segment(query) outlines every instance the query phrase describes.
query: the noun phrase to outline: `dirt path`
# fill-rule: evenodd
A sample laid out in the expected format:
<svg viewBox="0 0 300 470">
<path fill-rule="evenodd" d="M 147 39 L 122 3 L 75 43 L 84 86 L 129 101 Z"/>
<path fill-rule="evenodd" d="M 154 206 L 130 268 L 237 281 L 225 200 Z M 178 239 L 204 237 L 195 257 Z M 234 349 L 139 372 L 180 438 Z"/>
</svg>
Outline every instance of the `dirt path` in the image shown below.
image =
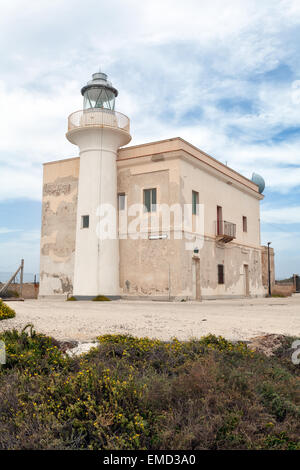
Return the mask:
<svg viewBox="0 0 300 470">
<path fill-rule="evenodd" d="M 34 300 L 27 300 L 23 302 L 10 302 L 10 306 L 18 313 L 14 319 L 0 321 L 0 331 L 13 328 L 22 329 L 27 323 L 32 323 L 37 331 L 53 336 L 59 340 L 72 339 L 80 341 L 87 341 L 92 340 L 99 335 L 109 333 L 127 333 L 137 336 L 147 336 L 167 340 L 175 336 L 181 340 L 202 336 L 210 333 L 223 336 L 234 341 L 240 339 L 246 340 L 252 337 L 270 333 L 290 335 L 300 337 L 300 294 L 288 298 L 226 300 L 180 303 L 127 301 L 105 302 L 77 302 Z"/>
</svg>

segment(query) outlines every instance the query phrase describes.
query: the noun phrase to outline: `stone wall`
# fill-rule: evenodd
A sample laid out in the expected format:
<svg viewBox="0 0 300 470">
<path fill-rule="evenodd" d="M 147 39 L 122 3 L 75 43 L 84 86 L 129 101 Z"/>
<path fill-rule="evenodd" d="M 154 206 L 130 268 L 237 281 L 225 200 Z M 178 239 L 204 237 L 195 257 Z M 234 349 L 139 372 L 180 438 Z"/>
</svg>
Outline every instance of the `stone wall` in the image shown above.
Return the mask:
<svg viewBox="0 0 300 470">
<path fill-rule="evenodd" d="M 23 284 L 22 297 L 25 299 L 35 299 L 38 297 L 39 289 L 39 284 L 37 283 L 25 283 Z M 20 293 L 20 286 L 17 282 L 16 284 L 11 284 L 8 290 Z M 0 288 L 4 285 L 0 283 Z"/>
<path fill-rule="evenodd" d="M 285 296 L 291 296 L 296 291 L 295 286 L 294 284 L 290 284 L 274 283 L 276 284 L 272 286 L 272 295 Z"/>
</svg>

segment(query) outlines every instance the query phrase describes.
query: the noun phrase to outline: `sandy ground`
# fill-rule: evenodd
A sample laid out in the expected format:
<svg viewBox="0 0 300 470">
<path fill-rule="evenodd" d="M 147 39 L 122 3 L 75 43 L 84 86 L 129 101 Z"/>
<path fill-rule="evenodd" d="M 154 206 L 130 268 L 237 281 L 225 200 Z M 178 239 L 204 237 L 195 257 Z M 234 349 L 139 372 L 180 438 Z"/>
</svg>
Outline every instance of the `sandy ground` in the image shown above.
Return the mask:
<svg viewBox="0 0 300 470">
<path fill-rule="evenodd" d="M 290 298 L 223 300 L 198 302 L 177 303 L 142 301 L 126 301 L 102 302 L 82 301 L 72 302 L 62 301 L 28 300 L 24 302 L 9 302 L 10 306 L 16 310 L 16 318 L 0 321 L 0 331 L 13 328 L 22 329 L 27 323 L 32 323 L 37 331 L 50 335 L 59 340 L 91 341 L 101 334 L 114 333 L 128 333 L 137 336 L 145 336 L 167 340 L 173 337 L 183 340 L 193 337 L 197 338 L 210 333 L 223 336 L 231 340 L 247 339 L 264 334 L 285 334 L 300 337 L 300 293 Z"/>
</svg>

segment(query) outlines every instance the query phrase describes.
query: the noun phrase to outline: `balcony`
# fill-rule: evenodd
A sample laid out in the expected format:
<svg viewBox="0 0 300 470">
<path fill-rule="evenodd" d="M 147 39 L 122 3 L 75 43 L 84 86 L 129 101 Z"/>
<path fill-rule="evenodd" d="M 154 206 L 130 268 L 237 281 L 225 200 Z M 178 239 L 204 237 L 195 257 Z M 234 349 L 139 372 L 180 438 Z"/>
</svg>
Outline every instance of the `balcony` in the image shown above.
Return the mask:
<svg viewBox="0 0 300 470">
<path fill-rule="evenodd" d="M 222 242 L 225 243 L 231 242 L 232 240 L 236 238 L 236 224 L 234 224 L 230 222 L 222 220 L 218 220 L 217 222 L 216 220 L 216 236 L 217 240 Z"/>
<path fill-rule="evenodd" d="M 68 131 L 80 128 L 91 127 L 101 127 L 117 128 L 127 132 L 130 135 L 130 121 L 128 117 L 121 113 L 107 109 L 103 108 L 90 108 L 92 109 L 80 110 L 75 112 L 71 114 L 68 118 Z"/>
</svg>

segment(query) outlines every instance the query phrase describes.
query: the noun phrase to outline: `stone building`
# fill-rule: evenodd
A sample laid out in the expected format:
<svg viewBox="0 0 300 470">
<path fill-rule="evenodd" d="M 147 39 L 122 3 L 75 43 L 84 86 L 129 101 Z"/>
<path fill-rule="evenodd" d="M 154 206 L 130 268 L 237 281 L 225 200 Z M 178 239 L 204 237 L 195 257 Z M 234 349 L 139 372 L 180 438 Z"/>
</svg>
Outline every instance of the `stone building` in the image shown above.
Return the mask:
<svg viewBox="0 0 300 470">
<path fill-rule="evenodd" d="M 80 299 L 92 298 L 101 294 L 112 297 L 171 299 L 232 298 L 265 295 L 266 252 L 260 241 L 260 204 L 263 188 L 260 178 L 248 179 L 179 137 L 135 146 L 123 147 L 131 140 L 129 119 L 114 110 L 115 99 L 118 93 L 104 74 L 99 73 L 81 90 L 84 97 L 84 109 L 69 116 L 67 138 L 79 147 L 80 153 L 77 157 L 44 164 L 41 251 L 40 297 L 74 295 Z"/>
</svg>

